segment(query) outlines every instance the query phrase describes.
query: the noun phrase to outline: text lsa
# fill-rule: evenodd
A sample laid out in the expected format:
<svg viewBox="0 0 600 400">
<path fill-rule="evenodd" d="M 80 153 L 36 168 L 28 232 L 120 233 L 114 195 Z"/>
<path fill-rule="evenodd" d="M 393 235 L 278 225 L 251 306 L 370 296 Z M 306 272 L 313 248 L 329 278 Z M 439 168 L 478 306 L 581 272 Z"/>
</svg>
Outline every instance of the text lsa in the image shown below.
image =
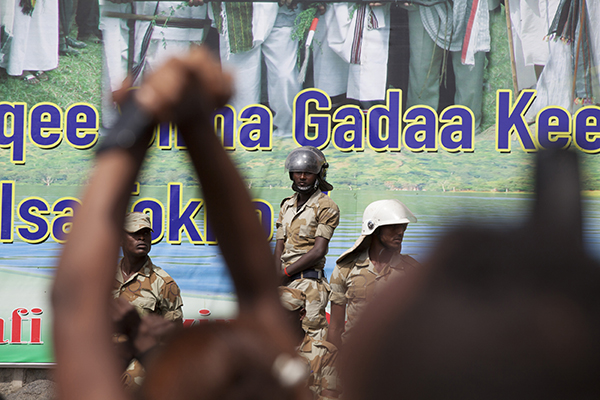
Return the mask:
<svg viewBox="0 0 600 400">
<path fill-rule="evenodd" d="M 579 109 L 572 117 L 568 111 L 560 107 L 546 107 L 537 114 L 535 136 L 532 132 L 525 118 L 525 114 L 536 98 L 536 90 L 523 90 L 513 105 L 512 100 L 512 92 L 508 90 L 499 90 L 497 93 L 496 148 L 499 152 L 511 152 L 511 134 L 515 133 L 525 152 L 533 152 L 539 149 L 560 148 L 567 148 L 573 143 L 580 150 L 587 153 L 600 153 L 600 107 L 594 106 L 587 106 Z"/>
<path fill-rule="evenodd" d="M 363 151 L 365 147 L 365 139 L 368 146 L 377 152 L 390 151 L 400 151 L 402 146 L 413 152 L 434 152 L 438 150 L 438 146 L 449 152 L 472 152 L 474 148 L 474 115 L 470 109 L 457 105 L 446 108 L 439 116 L 435 110 L 427 106 L 412 106 L 402 115 L 402 90 L 388 89 L 385 104 L 371 107 L 365 114 L 357 105 L 346 105 L 337 109 L 332 116 L 328 114 L 332 107 L 331 98 L 324 92 L 317 89 L 305 89 L 297 95 L 294 102 L 294 117 L 293 136 L 298 145 L 309 145 L 324 149 L 332 140 L 334 147 L 341 151 Z M 312 103 L 316 112 L 311 113 L 310 107 Z M 336 123 L 332 130 L 332 122 Z"/>
<path fill-rule="evenodd" d="M 70 197 L 59 198 L 51 205 L 44 198 L 33 196 L 22 199 L 16 207 L 16 213 L 21 223 L 15 227 L 15 181 L 0 181 L 0 243 L 13 243 L 15 230 L 21 241 L 33 244 L 45 242 L 50 236 L 55 242 L 61 243 L 65 242 L 72 225 L 72 220 L 80 204 L 80 200 Z M 205 214 L 199 215 L 203 205 L 203 200 L 198 198 L 190 198 L 184 206 L 183 199 L 183 185 L 179 183 L 169 183 L 167 193 L 167 206 L 163 205 L 159 200 L 152 198 L 141 198 L 134 202 L 132 211 L 146 212 L 151 216 L 153 228 L 152 243 L 160 242 L 165 235 L 169 244 L 181 244 L 184 232 L 191 244 L 218 244 Z M 256 199 L 253 202 L 256 212 L 270 241 L 273 234 L 273 219 L 274 213 L 271 204 L 264 200 Z M 136 191 L 132 195 L 139 196 L 139 184 Z M 197 217 L 202 217 L 201 221 L 197 221 Z"/>
</svg>

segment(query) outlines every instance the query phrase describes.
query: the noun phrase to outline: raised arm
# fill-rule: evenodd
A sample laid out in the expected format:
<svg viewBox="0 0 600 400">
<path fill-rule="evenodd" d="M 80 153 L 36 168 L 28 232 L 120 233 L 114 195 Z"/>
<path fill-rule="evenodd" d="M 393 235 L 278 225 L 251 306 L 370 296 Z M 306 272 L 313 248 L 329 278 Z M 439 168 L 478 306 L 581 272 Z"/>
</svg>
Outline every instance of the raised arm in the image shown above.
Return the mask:
<svg viewBox="0 0 600 400">
<path fill-rule="evenodd" d="M 239 318 L 249 318 L 258 322 L 269 331 L 276 345 L 291 349 L 290 334 L 284 322 L 285 315 L 280 303 L 277 288 L 278 284 L 275 260 L 270 249 L 265 232 L 260 224 L 250 196 L 242 179 L 212 128 L 212 120 L 200 126 L 194 118 L 187 118 L 178 123 L 201 183 L 207 214 L 232 277 L 239 301 Z M 198 81 L 208 80 L 203 84 L 209 85 L 212 78 L 208 75 L 198 75 Z M 197 94 L 197 101 L 203 101 Z"/>
<path fill-rule="evenodd" d="M 153 126 L 158 122 L 179 118 L 191 113 L 191 103 L 184 101 L 190 97 L 190 90 L 202 89 L 202 100 L 194 104 L 193 111 L 205 128 L 214 108 L 223 105 L 230 92 L 229 79 L 223 76 L 218 65 L 208 57 L 207 51 L 197 48 L 185 60 L 172 60 L 143 84 L 124 108 L 124 115 L 111 135 L 106 138 L 107 148 L 99 154 L 89 185 L 84 192 L 82 205 L 75 214 L 72 230 L 58 266 L 52 296 L 54 311 L 54 338 L 57 367 L 56 376 L 60 398 L 64 400 L 96 399 L 101 400 L 110 399 L 117 400 L 126 398 L 120 383 L 121 368 L 111 341 L 113 329 L 110 314 L 110 290 L 112 285 L 125 212 L 131 190 L 143 159 Z M 199 74 L 210 78 L 210 84 L 198 79 Z"/>
</svg>

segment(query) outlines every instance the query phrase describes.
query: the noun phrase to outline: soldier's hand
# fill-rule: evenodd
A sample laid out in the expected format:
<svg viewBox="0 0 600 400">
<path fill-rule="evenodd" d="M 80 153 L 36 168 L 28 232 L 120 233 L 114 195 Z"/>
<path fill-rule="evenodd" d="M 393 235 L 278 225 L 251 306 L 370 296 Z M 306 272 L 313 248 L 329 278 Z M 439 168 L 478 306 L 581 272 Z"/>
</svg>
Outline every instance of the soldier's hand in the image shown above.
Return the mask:
<svg viewBox="0 0 600 400">
<path fill-rule="evenodd" d="M 283 286 L 287 286 L 291 281 L 290 277 L 284 274 L 283 269 L 279 272 L 279 276 L 280 284 Z"/>
</svg>

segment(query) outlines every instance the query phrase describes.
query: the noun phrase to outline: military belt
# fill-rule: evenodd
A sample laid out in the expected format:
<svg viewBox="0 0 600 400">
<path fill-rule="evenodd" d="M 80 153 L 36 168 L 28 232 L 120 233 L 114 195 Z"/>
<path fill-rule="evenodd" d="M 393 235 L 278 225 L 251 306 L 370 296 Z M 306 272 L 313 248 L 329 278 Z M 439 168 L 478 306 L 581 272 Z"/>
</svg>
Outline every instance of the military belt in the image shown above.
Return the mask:
<svg viewBox="0 0 600 400">
<path fill-rule="evenodd" d="M 290 279 L 293 281 L 294 280 L 303 278 L 312 279 L 322 279 L 325 275 L 323 270 L 309 269 L 305 270 L 295 274 L 291 275 Z"/>
</svg>

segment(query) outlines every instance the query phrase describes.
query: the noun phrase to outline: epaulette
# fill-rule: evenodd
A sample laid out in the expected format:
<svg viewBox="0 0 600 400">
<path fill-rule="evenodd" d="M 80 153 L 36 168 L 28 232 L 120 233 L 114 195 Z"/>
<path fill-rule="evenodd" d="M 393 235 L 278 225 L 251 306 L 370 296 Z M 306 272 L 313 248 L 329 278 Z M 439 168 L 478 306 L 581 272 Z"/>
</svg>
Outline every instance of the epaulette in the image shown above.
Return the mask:
<svg viewBox="0 0 600 400">
<path fill-rule="evenodd" d="M 175 282 L 174 281 L 174 279 L 163 269 L 153 264 L 154 268 L 154 273 L 162 279 L 165 283 L 169 283 L 171 281 Z"/>
<path fill-rule="evenodd" d="M 339 208 L 333 199 L 329 195 L 322 192 L 320 192 L 320 194 L 318 198 L 318 202 L 324 201 L 323 202 L 329 205 L 334 205 Z"/>
<path fill-rule="evenodd" d="M 356 263 L 364 252 L 364 249 L 360 248 L 358 248 L 353 250 L 353 251 L 346 254 L 344 254 L 344 257 L 340 257 L 337 262 L 337 265 L 341 268 L 343 268 Z"/>
<path fill-rule="evenodd" d="M 286 201 L 290 200 L 293 196 L 294 195 L 287 197 L 282 200 L 280 204 L 280 209 L 283 206 Z"/>
</svg>

